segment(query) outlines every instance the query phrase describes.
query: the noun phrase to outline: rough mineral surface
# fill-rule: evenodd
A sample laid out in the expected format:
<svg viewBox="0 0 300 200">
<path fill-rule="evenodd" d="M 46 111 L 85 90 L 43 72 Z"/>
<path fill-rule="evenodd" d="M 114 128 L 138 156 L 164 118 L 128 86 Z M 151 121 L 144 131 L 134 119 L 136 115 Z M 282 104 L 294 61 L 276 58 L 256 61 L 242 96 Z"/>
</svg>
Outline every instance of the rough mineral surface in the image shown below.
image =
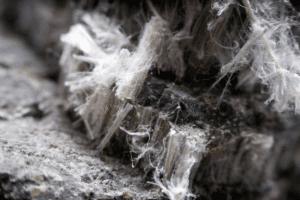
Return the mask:
<svg viewBox="0 0 300 200">
<path fill-rule="evenodd" d="M 40 121 L 38 121 L 31 117 L 22 118 L 5 121 L 0 121 L 0 142 L 1 146 L 0 151 L 0 177 L 1 185 L 0 190 L 3 197 L 10 199 L 82 199 L 86 198 L 97 199 L 131 199 L 143 197 L 145 199 L 157 199 L 162 198 L 158 188 L 154 188 L 145 183 L 141 172 L 131 169 L 131 166 L 122 164 L 115 160 L 107 158 L 105 163 L 100 159 L 97 151 L 91 149 L 88 142 L 83 136 L 70 129 L 64 129 L 63 123 L 67 124 L 59 114 L 59 110 L 56 110 L 52 115 Z M 57 119 L 60 123 L 55 122 Z"/>
</svg>

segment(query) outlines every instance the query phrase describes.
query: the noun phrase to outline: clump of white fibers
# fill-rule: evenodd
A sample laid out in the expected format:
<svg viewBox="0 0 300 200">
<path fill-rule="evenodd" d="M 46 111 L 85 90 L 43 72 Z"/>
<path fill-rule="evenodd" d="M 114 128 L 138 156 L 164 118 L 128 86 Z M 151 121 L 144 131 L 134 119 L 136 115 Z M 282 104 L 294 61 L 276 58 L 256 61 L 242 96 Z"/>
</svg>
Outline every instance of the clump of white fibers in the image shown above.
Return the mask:
<svg viewBox="0 0 300 200">
<path fill-rule="evenodd" d="M 72 104 L 77 107 L 76 110 L 82 118 L 88 131 L 90 138 L 94 139 L 102 124 L 97 122 L 102 118 L 109 107 L 109 103 L 108 98 L 111 92 L 110 88 L 115 82 L 117 77 L 120 76 L 120 71 L 124 71 L 123 66 L 124 60 L 128 58 L 130 54 L 128 50 L 124 49 L 120 51 L 120 46 L 129 42 L 128 41 L 125 36 L 121 34 L 117 27 L 113 27 L 107 23 L 109 22 L 104 16 L 84 14 L 82 19 L 91 26 L 87 26 L 80 24 L 73 25 L 68 33 L 61 36 L 61 41 L 66 44 L 61 61 L 67 76 L 67 80 L 64 85 L 69 86 L 71 94 L 69 99 Z M 69 55 L 80 62 L 86 62 L 94 65 L 95 67 L 92 71 L 78 72 L 78 66 L 72 66 L 74 62 L 63 63 L 64 59 L 72 52 L 71 47 L 75 48 L 83 52 L 83 55 Z M 97 19 L 103 25 L 96 26 L 96 24 L 92 24 L 92 21 Z M 95 37 L 93 37 L 88 30 L 89 28 L 93 30 Z M 101 45 L 105 43 L 108 45 Z M 96 41 L 102 41 L 100 43 Z"/>
<path fill-rule="evenodd" d="M 163 38 L 167 23 L 158 17 L 153 17 L 145 26 L 145 28 L 136 51 L 130 53 L 129 50 L 120 48 L 124 45 L 130 43 L 125 35 L 119 31 L 119 27 L 111 24 L 105 16 L 97 14 L 86 14 L 82 15 L 82 20 L 88 25 L 79 24 L 73 25 L 68 33 L 61 36 L 61 41 L 67 44 L 60 62 L 65 69 L 64 71 L 68 73 L 65 85 L 69 87 L 71 94 L 69 99 L 76 108 L 75 109 L 82 118 L 89 133 L 91 139 L 95 138 L 102 126 L 102 123 L 107 110 L 112 106 L 110 98 L 113 92 L 118 99 L 122 101 L 130 100 L 134 103 L 137 96 L 140 91 L 152 64 L 157 61 L 163 44 Z M 68 56 L 74 58 L 78 61 L 92 64 L 94 67 L 92 71 L 79 71 L 78 66 L 71 66 L 75 62 L 68 62 Z M 71 55 L 73 49 L 79 49 L 84 55 Z M 117 87 L 112 88 L 113 84 Z"/>
<path fill-rule="evenodd" d="M 142 86 L 150 68 L 153 63 L 157 61 L 163 44 L 163 37 L 165 33 L 166 28 L 166 24 L 163 20 L 158 17 L 152 17 L 149 23 L 146 24 L 142 38 L 140 40 L 137 50 L 124 62 L 125 70 L 125 74 L 120 74 L 118 78 L 117 83 L 118 88 L 116 94 L 118 98 L 123 99 L 127 98 L 128 99 L 135 100 Z"/>
<path fill-rule="evenodd" d="M 178 126 L 170 123 L 171 128 L 169 132 L 163 140 L 162 144 L 164 148 L 163 151 L 154 145 L 149 145 L 149 141 L 151 141 L 151 130 L 148 125 L 142 125 L 138 127 L 136 131 L 129 131 L 122 127 L 120 128 L 130 136 L 130 143 L 131 151 L 139 155 L 133 160 L 136 164 L 140 158 L 146 158 L 150 165 L 155 168 L 154 177 L 155 183 L 148 182 L 154 184 L 160 187 L 164 193 L 168 195 L 171 200 L 184 200 L 190 197 L 196 197 L 190 191 L 190 187 L 195 175 L 195 170 L 206 152 L 206 147 L 208 143 L 204 133 L 199 129 L 195 129 L 188 125 Z M 153 158 L 160 160 L 156 166 L 152 165 L 150 153 Z M 142 142 L 144 138 L 148 138 L 147 143 Z M 158 178 L 162 175 L 162 179 Z"/>
<path fill-rule="evenodd" d="M 150 138 L 150 134 L 151 128 L 150 130 L 149 126 L 139 125 L 137 129 L 139 130 L 137 131 L 129 131 L 122 127 L 119 128 L 131 136 L 131 141 L 129 142 L 130 146 L 130 149 L 131 153 L 135 153 L 139 155 L 136 158 L 132 159 L 132 167 L 134 168 L 137 163 L 141 158 L 146 157 L 147 157 L 150 162 L 150 154 L 157 154 L 158 150 L 154 148 L 154 145 L 149 145 Z M 147 137 L 149 139 L 148 140 L 146 144 L 143 143 L 142 140 Z"/>
<path fill-rule="evenodd" d="M 291 19 L 282 16 L 281 21 L 272 18 L 275 14 L 276 10 L 273 5 L 269 7 L 268 11 L 271 13 L 267 16 L 267 20 L 262 20 L 261 16 L 254 13 L 248 1 L 245 1 L 244 5 L 249 5 L 248 13 L 253 16 L 253 29 L 260 29 L 264 28 L 268 30 L 256 43 L 252 49 L 252 52 L 254 56 L 254 61 L 252 67 L 253 71 L 255 72 L 257 77 L 261 79 L 263 83 L 268 85 L 271 93 L 270 98 L 265 102 L 268 103 L 273 100 L 275 100 L 275 107 L 280 111 L 288 110 L 293 108 L 292 102 L 294 105 L 294 109 L 296 113 L 300 114 L 300 65 L 299 67 L 300 60 L 299 47 L 295 41 L 291 32 Z"/>
<path fill-rule="evenodd" d="M 242 0 L 251 22 L 252 33 L 249 39 L 232 60 L 227 64 L 222 67 L 222 75 L 213 86 L 229 73 L 232 74 L 248 64 L 252 63 L 251 68 L 259 79 L 269 87 L 270 97 L 265 103 L 267 104 L 273 100 L 275 100 L 275 106 L 279 112 L 280 111 L 294 109 L 296 113 L 300 114 L 300 58 L 300 54 L 299 47 L 291 31 L 291 27 L 294 23 L 291 17 L 286 16 L 284 7 L 281 8 L 273 2 L 256 0 L 254 1 Z M 289 2 L 285 1 L 283 5 L 289 6 Z M 218 7 L 222 12 L 226 8 Z"/>
<path fill-rule="evenodd" d="M 206 152 L 207 141 L 205 138 L 204 132 L 198 129 L 194 129 L 189 126 L 185 126 L 179 127 L 175 125 L 171 124 L 172 128 L 167 136 L 168 140 L 167 148 L 165 149 L 166 155 L 156 167 L 154 177 L 155 183 L 151 183 L 157 185 L 161 188 L 163 192 L 169 196 L 171 200 L 183 200 L 190 197 L 196 197 L 189 190 L 190 183 L 193 179 L 193 175 L 192 170 L 195 164 L 200 162 L 203 156 Z M 162 173 L 163 175 L 163 181 L 159 178 Z"/>
</svg>

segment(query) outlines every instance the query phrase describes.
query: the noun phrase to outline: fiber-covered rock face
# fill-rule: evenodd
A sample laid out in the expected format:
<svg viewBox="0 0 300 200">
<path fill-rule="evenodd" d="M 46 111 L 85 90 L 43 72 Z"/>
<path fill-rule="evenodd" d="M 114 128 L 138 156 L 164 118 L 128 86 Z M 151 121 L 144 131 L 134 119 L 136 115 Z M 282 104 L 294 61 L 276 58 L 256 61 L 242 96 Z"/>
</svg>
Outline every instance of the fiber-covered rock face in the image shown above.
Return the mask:
<svg viewBox="0 0 300 200">
<path fill-rule="evenodd" d="M 29 61 L 38 59 L 31 54 L 23 54 L 28 49 L 12 41 L 21 52 L 11 51 L 6 39 L 1 40 L 6 50 L 0 57 L 0 75 L 2 83 L 0 90 L 5 94 L 1 101 L 0 123 L 2 148 L 0 154 L 4 159 L 0 160 L 0 197 L 15 199 L 163 199 L 182 200 L 191 198 L 208 199 L 230 198 L 235 199 L 287 199 L 299 195 L 297 176 L 299 169 L 299 117 L 291 112 L 277 112 L 292 109 L 298 112 L 297 102 L 298 90 L 298 45 L 294 36 L 289 31 L 297 22 L 295 12 L 289 3 L 283 0 L 279 7 L 275 1 L 184 1 L 168 2 L 160 4 L 144 1 L 133 9 L 127 3 L 86 1 L 72 4 L 74 9 L 73 22 L 68 32 L 46 39 L 44 32 L 59 33 L 66 28 L 72 17 L 65 12 L 68 18 L 60 19 L 63 15 L 53 15 L 60 9 L 72 10 L 67 4 L 20 0 L 18 5 L 29 5 L 36 12 L 27 25 L 21 18 L 17 19 L 23 25 L 20 29 L 33 36 L 33 45 L 45 50 L 48 41 L 57 41 L 53 52 L 60 55 L 59 63 L 61 74 L 59 86 L 44 79 L 50 71 L 41 62 L 33 62 L 32 67 L 24 67 L 28 61 L 13 59 L 17 57 L 29 57 Z M 37 29 L 31 28 L 42 22 L 46 23 Z M 6 2 L 4 12 L 12 8 Z M 275 110 L 272 103 L 264 105 L 271 100 L 275 101 Z M 73 124 L 68 120 L 67 113 L 71 117 Z M 27 14 L 26 8 L 19 15 Z M 267 90 L 271 95 L 259 91 Z"/>
<path fill-rule="evenodd" d="M 238 165 L 243 168 L 244 164 L 239 163 L 243 158 L 245 163 L 249 163 L 249 168 L 240 170 L 249 171 L 259 171 L 259 166 L 270 155 L 275 144 L 273 136 L 262 136 L 258 134 L 262 129 L 268 133 L 273 132 L 267 124 L 266 116 L 273 115 L 271 121 L 281 121 L 275 113 L 261 104 L 264 97 L 259 97 L 262 110 L 247 107 L 242 103 L 241 98 L 229 97 L 222 99 L 233 75 L 251 60 L 255 60 L 259 55 L 250 54 L 252 48 L 258 48 L 261 39 L 268 56 L 272 58 L 271 48 L 265 36 L 268 32 L 257 25 L 257 19 L 251 6 L 259 6 L 260 2 L 256 2 L 252 5 L 245 1 L 246 10 L 239 8 L 235 1 L 220 3 L 216 1 L 201 5 L 212 11 L 207 18 L 200 21 L 202 14 L 196 21 L 197 11 L 201 9 L 199 2 L 183 3 L 186 9 L 191 9 L 192 14 L 185 13 L 187 18 L 179 30 L 174 35 L 169 17 L 175 15 L 167 12 L 160 13 L 149 0 L 148 5 L 154 16 L 150 17 L 141 31 L 139 41 L 136 48 L 129 50 L 121 48 L 130 42 L 124 33 L 118 32 L 118 27 L 113 25 L 105 16 L 95 13 L 86 13 L 82 15 L 83 21 L 90 21 L 85 25 L 79 24 L 72 26 L 71 31 L 60 38 L 66 47 L 60 62 L 64 68 L 73 68 L 72 73 L 66 75 L 66 83 L 70 88 L 70 103 L 77 106 L 76 110 L 83 120 L 90 136 L 95 142 L 99 151 L 109 152 L 111 156 L 117 155 L 116 145 L 122 149 L 129 149 L 133 168 L 139 163 L 147 173 L 154 169 L 153 183 L 161 188 L 164 193 L 171 199 L 184 199 L 192 196 L 193 180 L 201 180 L 200 176 L 195 173 L 201 169 L 201 163 L 207 160 L 206 156 L 211 149 L 211 157 L 215 158 L 224 151 L 230 151 L 233 147 L 229 145 L 236 140 L 247 141 L 241 145 L 246 148 L 252 148 L 256 142 L 258 151 L 250 150 L 252 155 L 257 157 L 257 163 L 250 157 L 240 157 L 236 154 L 231 160 L 237 159 L 238 164 L 233 161 L 229 168 Z M 200 60 L 203 75 L 214 76 L 218 75 L 213 70 L 207 69 L 214 53 L 216 60 L 224 66 L 219 69 L 222 75 L 209 85 L 187 87 L 186 76 L 190 77 L 191 68 Z M 158 74 L 167 72 L 174 74 L 178 80 L 182 79 L 181 86 L 169 80 L 161 81 L 155 77 L 163 78 Z M 79 71 L 80 62 L 67 62 L 66 55 L 71 59 L 93 64 L 94 68 L 90 71 Z M 242 12 L 249 15 L 252 24 L 247 24 L 245 18 L 236 19 L 232 16 L 237 12 Z M 235 39 L 231 37 L 239 34 L 239 28 L 249 29 L 252 34 L 248 37 L 244 36 Z M 265 184 L 272 179 L 269 176 L 257 183 L 256 177 L 246 185 L 250 187 L 259 184 Z M 219 94 L 215 87 L 220 86 L 222 79 L 229 73 L 231 75 L 224 85 L 225 89 Z M 230 184 L 243 184 L 243 178 L 234 178 Z M 70 46 L 81 51 L 84 55 L 74 55 L 70 58 L 73 50 Z M 200 34 L 200 28 L 205 28 L 203 37 L 191 34 Z M 95 42 L 100 39 L 103 43 L 107 44 L 105 48 Z M 222 42 L 226 38 L 237 45 L 230 47 L 228 41 Z M 190 35 L 195 37 L 195 44 L 192 44 Z M 106 51 L 107 47 L 114 47 L 114 51 Z M 232 172 L 237 174 L 228 176 L 239 176 L 240 171 Z M 282 123 L 278 123 L 275 127 L 281 128 Z M 229 48 L 231 55 L 223 50 Z M 275 168 L 270 168 L 271 172 L 275 174 Z M 184 42 L 183 35 L 185 35 L 188 42 Z M 193 66 L 189 65 L 192 58 Z M 223 22 L 225 28 L 220 28 Z M 239 150 L 244 155 L 243 148 Z M 263 142 L 257 143 L 258 138 Z M 190 55 L 189 60 L 184 57 Z M 267 151 L 261 155 L 260 151 Z M 97 20 L 99 24 L 92 23 Z M 90 35 L 89 30 L 95 34 Z M 255 119 L 251 121 L 252 114 Z M 249 67 L 255 69 L 255 65 Z M 247 147 L 248 141 L 251 145 Z M 265 146 L 269 147 L 263 150 Z"/>
</svg>

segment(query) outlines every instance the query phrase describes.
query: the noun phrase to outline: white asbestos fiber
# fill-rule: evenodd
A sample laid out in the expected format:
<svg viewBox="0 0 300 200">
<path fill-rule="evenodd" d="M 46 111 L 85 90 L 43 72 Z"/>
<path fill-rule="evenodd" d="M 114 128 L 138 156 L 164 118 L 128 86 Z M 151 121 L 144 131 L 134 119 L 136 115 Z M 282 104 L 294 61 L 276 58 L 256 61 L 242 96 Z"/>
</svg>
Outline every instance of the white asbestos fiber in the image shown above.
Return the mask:
<svg viewBox="0 0 300 200">
<path fill-rule="evenodd" d="M 88 26 L 80 24 L 73 25 L 68 33 L 61 36 L 61 41 L 66 44 L 60 63 L 64 67 L 64 71 L 67 72 L 67 80 L 64 85 L 68 86 L 71 93 L 70 100 L 77 107 L 77 111 L 82 118 L 92 139 L 94 139 L 98 133 L 94 131 L 92 127 L 95 120 L 91 123 L 90 114 L 99 118 L 109 103 L 104 97 L 110 93 L 110 88 L 114 83 L 116 86 L 116 97 L 123 101 L 127 99 L 134 101 L 140 90 L 151 66 L 157 59 L 157 51 L 161 48 L 163 32 L 165 26 L 164 22 L 156 17 L 154 17 L 147 23 L 139 44 L 135 52 L 130 52 L 126 49 L 122 49 L 121 46 L 129 43 L 127 37 L 119 31 L 119 28 L 110 24 L 108 19 L 103 15 L 93 14 L 84 14 L 82 17 Z M 80 62 L 86 62 L 94 65 L 93 71 L 79 71 Z M 75 48 L 83 53 L 83 55 L 72 54 Z M 93 37 L 88 29 L 91 29 L 94 34 Z M 73 57 L 74 61 L 72 61 L 66 57 Z"/>
<path fill-rule="evenodd" d="M 230 62 L 223 61 L 222 54 L 219 61 L 223 64 L 220 77 L 212 87 L 213 87 L 223 78 L 229 73 L 231 74 L 238 71 L 248 65 L 252 69 L 256 76 L 264 84 L 268 86 L 270 95 L 269 99 L 264 103 L 269 104 L 273 99 L 275 102 L 275 107 L 278 111 L 293 110 L 300 115 L 300 51 L 299 46 L 292 33 L 291 28 L 297 25 L 296 21 L 290 16 L 286 15 L 285 7 L 280 7 L 272 1 L 263 1 L 257 0 L 251 1 L 247 0 L 243 0 L 243 5 L 251 22 L 250 32 L 248 33 L 249 39 L 245 43 L 241 49 L 232 51 L 233 56 Z M 218 16 L 227 11 L 229 6 L 237 2 L 229 0 L 222 4 L 217 2 L 213 4 L 213 9 L 218 11 Z M 282 6 L 287 6 L 293 10 L 288 0 Z M 213 20 L 208 24 L 214 24 Z M 238 44 L 236 40 L 231 41 Z M 213 27 L 208 28 L 213 29 Z"/>
</svg>

